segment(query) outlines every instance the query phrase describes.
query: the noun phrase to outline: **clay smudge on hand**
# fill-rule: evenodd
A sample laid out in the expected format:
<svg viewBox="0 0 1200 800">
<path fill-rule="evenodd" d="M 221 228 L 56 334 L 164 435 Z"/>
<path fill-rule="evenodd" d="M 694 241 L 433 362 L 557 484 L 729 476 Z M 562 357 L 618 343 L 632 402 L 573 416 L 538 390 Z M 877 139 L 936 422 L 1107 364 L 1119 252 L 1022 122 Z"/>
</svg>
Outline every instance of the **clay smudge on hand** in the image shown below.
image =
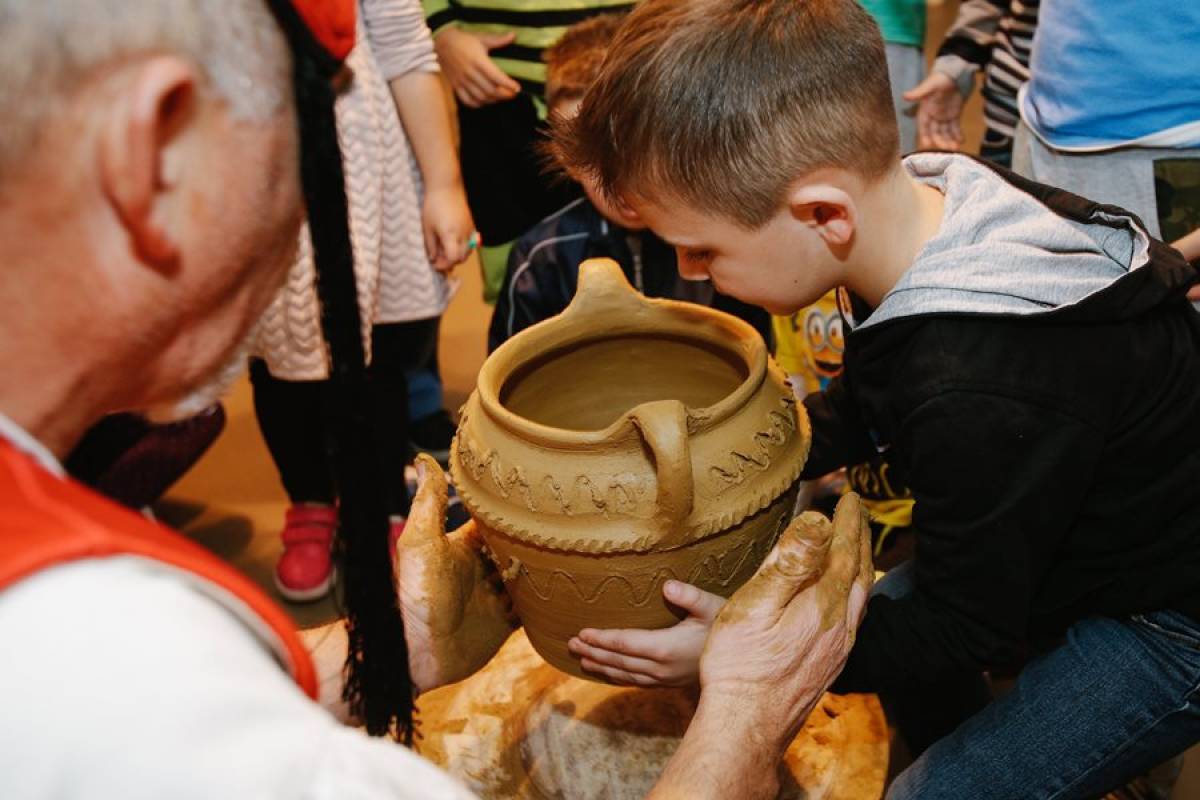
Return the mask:
<svg viewBox="0 0 1200 800">
<path fill-rule="evenodd" d="M 397 544 L 396 563 L 399 603 L 405 624 L 413 682 L 420 692 L 463 679 L 485 666 L 516 626 L 507 597 L 490 562 L 482 554 L 483 543 L 472 520 L 448 535 L 444 531 L 448 492 L 445 476 L 437 462 L 423 453 L 416 459 L 420 482 L 405 529 Z"/>
<path fill-rule="evenodd" d="M 783 579 L 794 586 L 793 596 L 808 588 L 821 577 L 827 564 L 832 538 L 832 528 L 828 520 L 817 512 L 807 511 L 794 518 L 780 537 L 779 542 L 752 578 L 734 595 L 734 599 L 724 607 L 720 616 L 726 622 L 735 623 L 775 605 L 774 595 L 778 592 L 776 583 Z"/>
</svg>

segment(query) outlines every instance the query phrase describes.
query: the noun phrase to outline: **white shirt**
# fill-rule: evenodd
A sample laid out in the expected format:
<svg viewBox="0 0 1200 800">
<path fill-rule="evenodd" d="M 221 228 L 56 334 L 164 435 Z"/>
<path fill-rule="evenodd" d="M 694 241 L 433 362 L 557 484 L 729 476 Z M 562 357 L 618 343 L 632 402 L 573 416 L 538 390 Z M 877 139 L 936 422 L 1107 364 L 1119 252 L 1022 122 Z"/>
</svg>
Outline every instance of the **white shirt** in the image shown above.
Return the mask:
<svg viewBox="0 0 1200 800">
<path fill-rule="evenodd" d="M 266 798 L 456 800 L 473 796 L 456 781 L 405 748 L 346 727 L 305 696 L 275 660 L 270 650 L 233 614 L 167 568 L 138 557 L 127 556 L 80 561 L 44 571 L 0 592 L 0 686 L 5 690 L 0 720 L 0 798 L 109 798 L 159 800 Z M 43 458 L 49 454 L 16 426 L 0 414 L 0 433 L 22 449 Z"/>
</svg>

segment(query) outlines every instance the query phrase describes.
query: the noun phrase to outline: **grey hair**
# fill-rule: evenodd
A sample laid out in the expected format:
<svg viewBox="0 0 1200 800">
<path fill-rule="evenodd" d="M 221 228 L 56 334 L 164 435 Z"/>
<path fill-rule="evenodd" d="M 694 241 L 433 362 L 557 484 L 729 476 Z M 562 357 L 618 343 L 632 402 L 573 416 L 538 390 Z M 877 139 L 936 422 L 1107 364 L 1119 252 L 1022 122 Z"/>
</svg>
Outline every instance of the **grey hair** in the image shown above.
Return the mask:
<svg viewBox="0 0 1200 800">
<path fill-rule="evenodd" d="M 0 120 L 0 175 L 37 142 L 40 131 L 91 73 L 140 54 L 159 53 L 176 55 L 194 63 L 237 118 L 262 119 L 278 111 L 289 98 L 290 58 L 286 41 L 263 0 L 0 0 Z"/>
</svg>

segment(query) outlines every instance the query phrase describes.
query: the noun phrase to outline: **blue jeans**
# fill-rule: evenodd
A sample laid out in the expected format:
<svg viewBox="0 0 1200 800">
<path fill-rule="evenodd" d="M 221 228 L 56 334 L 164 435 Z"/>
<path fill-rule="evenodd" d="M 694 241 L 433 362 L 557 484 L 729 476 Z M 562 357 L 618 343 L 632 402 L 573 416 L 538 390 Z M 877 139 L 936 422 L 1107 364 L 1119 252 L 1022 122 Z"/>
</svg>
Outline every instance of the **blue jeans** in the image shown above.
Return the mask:
<svg viewBox="0 0 1200 800">
<path fill-rule="evenodd" d="M 887 800 L 936 799 L 1094 798 L 1118 787 L 1200 741 L 1200 623 L 1179 612 L 1161 611 L 1119 619 L 1099 617 L 1084 619 L 1070 627 L 1062 644 L 1030 661 L 1021 672 L 1012 691 L 983 708 L 923 753 L 890 787 Z M 912 590 L 910 563 L 886 575 L 876 590 L 897 597 Z"/>
</svg>

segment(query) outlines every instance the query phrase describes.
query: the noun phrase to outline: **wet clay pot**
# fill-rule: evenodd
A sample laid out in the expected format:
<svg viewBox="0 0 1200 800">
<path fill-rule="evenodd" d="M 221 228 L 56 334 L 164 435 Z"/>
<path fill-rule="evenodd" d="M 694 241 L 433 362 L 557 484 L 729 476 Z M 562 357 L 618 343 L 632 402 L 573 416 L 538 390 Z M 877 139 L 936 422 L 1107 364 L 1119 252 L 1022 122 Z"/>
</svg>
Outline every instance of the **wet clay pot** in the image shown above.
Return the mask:
<svg viewBox="0 0 1200 800">
<path fill-rule="evenodd" d="M 614 261 L 594 260 L 582 264 L 577 295 L 564 313 L 515 335 L 487 360 L 462 415 L 451 457 L 451 471 L 460 496 L 479 526 L 533 647 L 552 665 L 571 674 L 587 678 L 565 645 L 582 628 L 662 628 L 680 619 L 662 598 L 662 584 L 673 577 L 727 597 L 754 572 L 790 518 L 799 475 L 811 442 L 807 419 L 755 329 L 735 317 L 697 305 L 642 297 L 630 286 Z"/>
</svg>

